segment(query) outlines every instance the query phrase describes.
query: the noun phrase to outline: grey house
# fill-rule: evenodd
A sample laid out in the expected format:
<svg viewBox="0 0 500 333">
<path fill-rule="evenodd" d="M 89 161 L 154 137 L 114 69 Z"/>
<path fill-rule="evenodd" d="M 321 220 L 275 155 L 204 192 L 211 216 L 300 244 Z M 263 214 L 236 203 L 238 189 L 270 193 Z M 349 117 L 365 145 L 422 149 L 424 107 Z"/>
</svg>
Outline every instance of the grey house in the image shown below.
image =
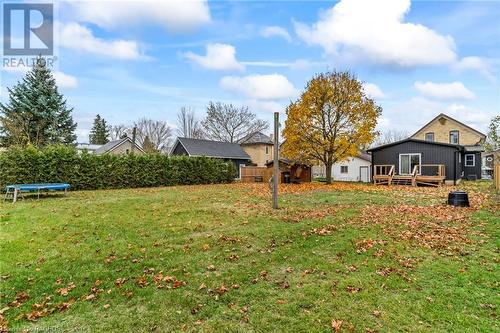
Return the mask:
<svg viewBox="0 0 500 333">
<path fill-rule="evenodd" d="M 380 180 L 390 183 L 405 182 L 415 181 L 414 186 L 419 182 L 423 184 L 440 184 L 444 182 L 448 184 L 457 184 L 461 178 L 472 179 L 481 179 L 481 151 L 483 150 L 481 146 L 464 146 L 457 144 L 453 144 L 409 138 L 404 140 L 372 148 L 368 150 L 372 156 L 372 173 L 374 181 Z"/>
<path fill-rule="evenodd" d="M 251 159 L 249 155 L 243 150 L 239 144 L 235 143 L 224 142 L 207 140 L 178 137 L 175 142 L 171 150 L 170 155 L 202 156 L 221 159 L 232 163 L 237 171 L 237 177 L 240 178 L 240 168 L 248 163 Z"/>
</svg>

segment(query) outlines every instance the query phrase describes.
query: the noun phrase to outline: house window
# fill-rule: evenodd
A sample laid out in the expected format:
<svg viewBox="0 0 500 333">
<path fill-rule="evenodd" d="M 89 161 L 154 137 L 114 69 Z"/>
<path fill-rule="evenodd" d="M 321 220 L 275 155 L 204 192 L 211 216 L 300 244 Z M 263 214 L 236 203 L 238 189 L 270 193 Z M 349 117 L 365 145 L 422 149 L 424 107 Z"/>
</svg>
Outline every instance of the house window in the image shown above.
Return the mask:
<svg viewBox="0 0 500 333">
<path fill-rule="evenodd" d="M 399 174 L 402 175 L 410 175 L 413 171 L 414 167 L 421 164 L 421 154 L 419 153 L 409 153 L 407 154 L 400 154 L 399 157 Z"/>
<path fill-rule="evenodd" d="M 265 154 L 268 155 L 269 155 L 269 146 L 266 146 L 265 149 Z"/>
<path fill-rule="evenodd" d="M 432 132 L 428 132 L 430 133 L 426 133 L 425 136 L 425 140 L 428 141 L 434 141 L 434 133 Z"/>
<path fill-rule="evenodd" d="M 347 174 L 348 172 L 348 166 L 341 166 L 340 169 L 341 167 L 340 172 L 343 174 Z"/>
<path fill-rule="evenodd" d="M 475 155 L 473 154 L 466 154 L 465 157 L 465 166 L 468 167 L 474 167 L 475 165 Z"/>
<path fill-rule="evenodd" d="M 449 136 L 449 142 L 452 144 L 459 144 L 459 131 L 450 131 Z"/>
<path fill-rule="evenodd" d="M 128 149 L 126 149 L 126 154 L 129 154 L 130 152 L 130 150 Z"/>
</svg>

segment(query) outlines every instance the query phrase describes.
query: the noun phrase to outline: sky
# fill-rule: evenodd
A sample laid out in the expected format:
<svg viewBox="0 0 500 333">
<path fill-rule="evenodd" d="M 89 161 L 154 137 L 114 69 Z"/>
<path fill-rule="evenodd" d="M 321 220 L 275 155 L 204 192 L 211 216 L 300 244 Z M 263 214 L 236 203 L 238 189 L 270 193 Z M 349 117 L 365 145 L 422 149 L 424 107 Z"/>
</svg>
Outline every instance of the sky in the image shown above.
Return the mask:
<svg viewBox="0 0 500 333">
<path fill-rule="evenodd" d="M 183 106 L 193 107 L 198 118 L 202 120 L 209 100 L 247 106 L 262 119 L 272 122 L 273 112 L 280 112 L 280 120 L 284 122 L 286 106 L 299 97 L 306 84 L 316 73 L 334 70 L 350 70 L 364 85 L 365 92 L 384 109 L 376 127 L 381 131 L 404 131 L 411 134 L 440 113 L 445 113 L 485 133 L 491 118 L 500 114 L 500 1 L 420 1 L 396 0 L 283 1 L 144 1 L 55 1 L 55 49 L 57 60 L 54 69 L 59 88 L 74 109 L 73 116 L 78 125 L 78 142 L 87 142 L 94 115 L 101 114 L 111 125 L 128 124 L 142 117 L 166 121 L 175 127 L 178 110 Z M 6 88 L 14 85 L 24 74 L 23 69 L 1 68 L 1 99 L 4 103 L 8 97 Z"/>
</svg>

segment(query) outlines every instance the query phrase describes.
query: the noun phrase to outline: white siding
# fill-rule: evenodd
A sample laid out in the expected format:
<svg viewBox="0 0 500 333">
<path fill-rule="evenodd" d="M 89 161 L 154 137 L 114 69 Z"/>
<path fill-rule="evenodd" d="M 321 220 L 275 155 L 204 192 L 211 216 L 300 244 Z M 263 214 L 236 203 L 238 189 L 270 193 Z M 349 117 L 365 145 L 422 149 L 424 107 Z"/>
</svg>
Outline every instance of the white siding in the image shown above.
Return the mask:
<svg viewBox="0 0 500 333">
<path fill-rule="evenodd" d="M 368 172 L 370 173 L 371 169 L 371 163 L 363 159 L 357 157 L 353 157 L 343 162 L 337 163 L 332 166 L 332 179 L 336 181 L 351 181 L 355 182 L 360 181 L 360 166 L 368 167 Z M 312 167 L 312 171 L 313 177 L 326 177 L 326 169 L 324 165 L 317 165 Z M 347 173 L 341 173 L 341 166 L 347 166 Z M 370 181 L 370 174 L 368 175 L 368 181 Z"/>
</svg>

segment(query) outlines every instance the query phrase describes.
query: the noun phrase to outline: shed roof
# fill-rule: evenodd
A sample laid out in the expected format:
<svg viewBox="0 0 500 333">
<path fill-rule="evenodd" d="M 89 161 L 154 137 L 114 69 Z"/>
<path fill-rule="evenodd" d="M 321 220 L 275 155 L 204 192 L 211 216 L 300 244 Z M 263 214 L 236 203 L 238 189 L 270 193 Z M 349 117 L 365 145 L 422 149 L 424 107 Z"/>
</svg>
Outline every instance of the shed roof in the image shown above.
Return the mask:
<svg viewBox="0 0 500 333">
<path fill-rule="evenodd" d="M 175 143 L 172 152 L 179 143 L 184 147 L 189 156 L 202 156 L 219 158 L 236 159 L 240 159 L 251 160 L 250 156 L 243 150 L 239 144 L 235 143 L 197 139 L 178 137 L 176 144 Z"/>
</svg>

